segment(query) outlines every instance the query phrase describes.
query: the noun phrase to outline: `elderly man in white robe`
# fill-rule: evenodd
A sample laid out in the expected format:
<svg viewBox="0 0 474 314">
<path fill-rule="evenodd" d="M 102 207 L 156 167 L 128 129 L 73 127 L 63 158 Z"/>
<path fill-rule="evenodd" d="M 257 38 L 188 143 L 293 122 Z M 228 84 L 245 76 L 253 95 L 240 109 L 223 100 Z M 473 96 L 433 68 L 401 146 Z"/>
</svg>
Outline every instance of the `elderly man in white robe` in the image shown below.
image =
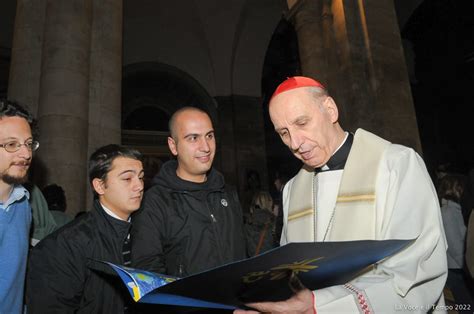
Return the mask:
<svg viewBox="0 0 474 314">
<path fill-rule="evenodd" d="M 338 109 L 335 102 L 320 83 L 308 77 L 291 77 L 280 84 L 270 100 L 269 109 L 271 119 L 276 131 L 295 156 L 304 163 L 303 169 L 286 184 L 283 195 L 284 221 L 281 243 L 309 241 L 347 241 L 354 240 L 417 239 L 409 247 L 376 265 L 372 269 L 344 285 L 333 286 L 315 291 L 301 290 L 288 300 L 279 302 L 264 302 L 248 304 L 260 312 L 271 313 L 341 313 L 440 312 L 445 312 L 443 289 L 447 275 L 446 244 L 436 193 L 423 161 L 413 149 L 391 143 L 362 129 L 358 129 L 354 135 L 344 131 L 338 122 Z M 255 313 L 251 311 L 236 310 L 235 313 Z"/>
</svg>

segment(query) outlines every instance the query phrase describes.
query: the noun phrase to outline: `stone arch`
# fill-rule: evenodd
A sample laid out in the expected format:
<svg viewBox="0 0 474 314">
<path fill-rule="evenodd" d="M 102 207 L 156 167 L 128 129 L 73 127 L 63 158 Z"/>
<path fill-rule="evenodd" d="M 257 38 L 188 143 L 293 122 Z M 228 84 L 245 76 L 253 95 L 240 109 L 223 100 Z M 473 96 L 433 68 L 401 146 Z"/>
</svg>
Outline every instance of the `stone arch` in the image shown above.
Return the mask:
<svg viewBox="0 0 474 314">
<path fill-rule="evenodd" d="M 283 2 L 274 1 L 266 2 L 247 0 L 242 5 L 236 26 L 232 44 L 233 44 L 231 60 L 231 92 L 235 95 L 248 95 L 260 97 L 262 68 L 264 65 L 264 58 L 275 27 L 279 22 L 281 16 L 281 12 L 286 8 Z"/>
<path fill-rule="evenodd" d="M 169 116 L 178 109 L 185 106 L 192 106 L 200 108 L 208 112 L 215 123 L 217 116 L 216 102 L 197 80 L 185 72 L 173 66 L 156 62 L 141 62 L 124 66 L 122 84 L 122 128 L 131 114 L 145 107 L 153 108 L 162 112 Z"/>
<path fill-rule="evenodd" d="M 268 103 L 273 92 L 280 83 L 287 77 L 297 75 L 301 75 L 301 70 L 297 39 L 297 35 L 292 24 L 282 17 L 279 22 L 275 27 L 265 55 L 261 78 L 261 90 L 264 115 L 264 121 L 267 163 L 270 182 L 272 187 L 277 174 L 291 177 L 298 171 L 301 166 L 300 161 L 292 156 L 292 154 L 279 138 L 269 117 L 268 107 Z"/>
</svg>

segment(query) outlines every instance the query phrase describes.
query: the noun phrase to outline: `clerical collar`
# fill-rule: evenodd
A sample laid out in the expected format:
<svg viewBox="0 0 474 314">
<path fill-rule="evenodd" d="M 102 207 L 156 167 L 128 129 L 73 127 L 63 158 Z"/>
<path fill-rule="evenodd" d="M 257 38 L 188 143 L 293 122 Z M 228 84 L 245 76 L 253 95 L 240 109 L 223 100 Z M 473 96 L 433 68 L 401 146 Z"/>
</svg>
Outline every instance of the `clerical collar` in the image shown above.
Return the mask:
<svg viewBox="0 0 474 314">
<path fill-rule="evenodd" d="M 106 213 L 110 216 L 116 219 L 129 222 L 131 221 L 131 217 L 130 217 L 126 220 L 125 220 L 121 218 L 111 210 L 101 203 L 100 204 Z"/>
<path fill-rule="evenodd" d="M 344 168 L 346 162 L 353 142 L 353 134 L 349 133 L 350 132 L 345 132 L 346 136 L 344 140 L 341 145 L 337 148 L 335 152 L 324 166 L 315 169 L 316 172 L 335 170 L 339 170 Z"/>
</svg>

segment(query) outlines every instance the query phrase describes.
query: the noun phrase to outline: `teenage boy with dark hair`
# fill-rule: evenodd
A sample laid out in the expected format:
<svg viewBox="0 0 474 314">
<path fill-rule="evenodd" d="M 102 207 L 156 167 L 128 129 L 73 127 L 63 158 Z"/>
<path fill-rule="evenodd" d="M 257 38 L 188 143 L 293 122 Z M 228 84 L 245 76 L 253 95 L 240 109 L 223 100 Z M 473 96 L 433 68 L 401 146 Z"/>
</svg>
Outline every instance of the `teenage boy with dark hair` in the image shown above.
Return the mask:
<svg viewBox="0 0 474 314">
<path fill-rule="evenodd" d="M 116 145 L 108 145 L 98 149 L 89 159 L 89 180 L 94 192 L 94 208 L 71 223 L 53 233 L 44 239 L 32 250 L 27 278 L 27 313 L 127 313 L 126 301 L 130 298 L 123 286 L 88 267 L 91 259 L 107 261 L 118 264 L 130 265 L 130 214 L 139 208 L 143 193 L 143 168 L 140 152 Z"/>
</svg>

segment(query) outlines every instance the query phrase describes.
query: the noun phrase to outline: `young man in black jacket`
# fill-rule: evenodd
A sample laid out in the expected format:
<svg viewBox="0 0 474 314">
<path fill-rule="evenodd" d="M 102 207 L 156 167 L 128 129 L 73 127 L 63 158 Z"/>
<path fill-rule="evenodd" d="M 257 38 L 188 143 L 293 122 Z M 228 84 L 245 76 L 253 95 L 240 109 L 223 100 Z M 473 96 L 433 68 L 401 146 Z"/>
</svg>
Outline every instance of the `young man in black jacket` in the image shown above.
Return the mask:
<svg viewBox="0 0 474 314">
<path fill-rule="evenodd" d="M 112 277 L 88 268 L 92 259 L 126 265 L 130 265 L 130 214 L 139 208 L 143 193 L 143 169 L 140 152 L 116 145 L 107 145 L 94 152 L 89 161 L 89 179 L 95 193 L 94 208 L 90 211 L 54 232 L 41 241 L 31 252 L 27 278 L 27 310 L 29 314 L 46 313 L 127 313 L 127 302 L 131 300 L 129 295 L 119 278 Z"/>
<path fill-rule="evenodd" d="M 174 113 L 169 122 L 170 134 L 168 145 L 170 150 L 177 160 L 170 161 L 164 164 L 155 178 L 152 186 L 145 194 L 141 209 L 133 217 L 132 239 L 133 243 L 132 259 L 134 267 L 161 273 L 183 277 L 247 257 L 243 226 L 242 210 L 235 190 L 227 186 L 221 173 L 212 168 L 216 145 L 212 123 L 208 115 L 202 110 L 192 107 L 185 107 Z"/>
</svg>

